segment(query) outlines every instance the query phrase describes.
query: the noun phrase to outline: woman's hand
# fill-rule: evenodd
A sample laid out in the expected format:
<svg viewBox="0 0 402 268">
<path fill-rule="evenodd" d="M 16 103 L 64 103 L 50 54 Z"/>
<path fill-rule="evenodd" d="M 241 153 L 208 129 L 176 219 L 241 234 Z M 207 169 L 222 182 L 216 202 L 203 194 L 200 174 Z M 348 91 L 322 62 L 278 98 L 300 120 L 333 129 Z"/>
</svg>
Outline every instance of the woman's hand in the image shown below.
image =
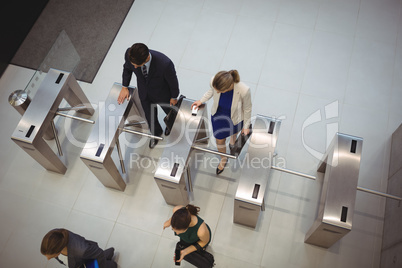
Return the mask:
<svg viewBox="0 0 402 268">
<path fill-rule="evenodd" d="M 180 253 L 180 259 L 176 260 L 176 256 L 175 254 L 173 260 L 176 262 L 181 262 L 184 258 L 184 256 L 188 254 L 185 254 L 185 251 L 186 250 L 181 250 Z"/>
<path fill-rule="evenodd" d="M 248 135 L 250 133 L 250 129 L 248 128 L 243 128 L 241 132 L 241 134 L 246 135 Z"/>
<path fill-rule="evenodd" d="M 195 101 L 191 106 L 191 108 L 192 110 L 195 105 L 197 108 L 201 106 L 202 104 L 200 100 Z"/>
<path fill-rule="evenodd" d="M 166 221 L 165 222 L 163 226 L 163 230 L 164 229 L 170 226 L 171 225 L 170 220 L 170 219 Z"/>
</svg>

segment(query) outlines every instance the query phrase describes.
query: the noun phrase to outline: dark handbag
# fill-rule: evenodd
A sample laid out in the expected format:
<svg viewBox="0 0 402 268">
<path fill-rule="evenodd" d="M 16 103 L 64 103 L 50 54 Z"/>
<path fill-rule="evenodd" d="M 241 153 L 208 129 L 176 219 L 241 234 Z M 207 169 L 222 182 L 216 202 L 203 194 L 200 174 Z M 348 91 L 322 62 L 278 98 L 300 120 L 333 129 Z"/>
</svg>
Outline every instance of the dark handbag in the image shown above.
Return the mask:
<svg viewBox="0 0 402 268">
<path fill-rule="evenodd" d="M 211 268 L 215 265 L 214 260 L 214 256 L 210 253 L 205 250 L 205 248 L 201 248 L 185 256 L 184 259 L 185 260 L 190 263 L 196 267 L 201 268 Z M 181 250 L 185 249 L 186 248 L 191 245 L 185 243 L 181 241 L 176 244 L 176 249 Z"/>
<path fill-rule="evenodd" d="M 178 111 L 180 107 L 182 101 L 185 96 L 181 95 L 180 96 L 178 99 L 178 102 L 170 109 L 169 113 L 165 116 L 164 120 L 166 127 L 167 128 L 168 128 L 170 132 L 172 128 L 174 123 L 177 116 Z"/>
<path fill-rule="evenodd" d="M 249 126 L 250 131 L 248 135 L 241 134 L 239 135 L 238 136 L 233 147 L 230 147 L 230 154 L 233 155 L 238 156 L 249 138 L 251 136 L 252 132 L 252 126 L 250 123 L 250 128 Z"/>
</svg>

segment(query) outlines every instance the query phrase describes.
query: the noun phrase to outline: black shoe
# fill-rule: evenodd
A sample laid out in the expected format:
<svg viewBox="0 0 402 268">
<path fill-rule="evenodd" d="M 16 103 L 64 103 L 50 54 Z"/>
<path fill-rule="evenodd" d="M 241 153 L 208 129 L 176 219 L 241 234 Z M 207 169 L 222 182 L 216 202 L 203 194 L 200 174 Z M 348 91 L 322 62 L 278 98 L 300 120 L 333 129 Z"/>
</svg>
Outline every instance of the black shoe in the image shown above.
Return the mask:
<svg viewBox="0 0 402 268">
<path fill-rule="evenodd" d="M 165 133 L 164 131 L 165 136 L 169 136 L 170 134 L 170 128 L 169 130 L 166 126 L 165 131 Z"/>
<path fill-rule="evenodd" d="M 106 260 L 111 260 L 114 255 L 114 253 L 115 249 L 112 247 L 110 248 L 109 248 L 105 250 L 104 249 L 104 254 L 106 258 Z"/>
<path fill-rule="evenodd" d="M 218 167 L 216 169 L 216 174 L 218 175 L 222 173 L 223 172 L 228 161 L 227 159 L 226 162 L 224 165 L 223 169 L 219 169 L 219 164 Z"/>
<path fill-rule="evenodd" d="M 155 139 L 151 139 L 149 143 L 149 148 L 152 149 L 157 145 L 159 140 Z"/>
</svg>

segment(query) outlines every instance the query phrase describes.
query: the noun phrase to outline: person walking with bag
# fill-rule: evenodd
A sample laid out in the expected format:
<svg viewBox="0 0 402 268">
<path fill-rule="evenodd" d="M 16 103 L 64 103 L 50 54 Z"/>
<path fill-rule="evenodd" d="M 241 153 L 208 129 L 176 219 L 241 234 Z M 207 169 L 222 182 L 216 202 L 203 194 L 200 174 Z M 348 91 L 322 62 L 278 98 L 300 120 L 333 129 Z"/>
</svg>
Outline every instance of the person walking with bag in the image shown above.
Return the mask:
<svg viewBox="0 0 402 268">
<path fill-rule="evenodd" d="M 214 256 L 205 250 L 211 241 L 211 231 L 208 225 L 198 215 L 200 208 L 190 204 L 186 206 L 176 206 L 173 210 L 173 214 L 171 218 L 164 223 L 163 228 L 164 229 L 171 226 L 176 236 L 180 236 L 180 240 L 176 245 L 176 252 L 180 252 L 180 257 L 175 255 L 174 262 L 180 263 L 183 259 L 197 267 L 202 268 L 214 267 Z"/>
<path fill-rule="evenodd" d="M 49 260 L 54 258 L 61 264 L 73 268 L 83 268 L 91 264 L 96 260 L 100 268 L 117 268 L 117 263 L 112 258 L 114 255 L 114 248 L 110 248 L 106 250 L 101 249 L 96 242 L 87 240 L 83 237 L 65 229 L 53 229 L 46 234 L 43 239 L 41 245 L 41 253 Z"/>
<path fill-rule="evenodd" d="M 206 92 L 200 100 L 196 101 L 192 104 L 192 109 L 194 106 L 198 107 L 213 97 L 213 104 L 211 112 L 211 118 L 214 136 L 216 139 L 217 147 L 219 152 L 226 153 L 226 138 L 230 137 L 229 146 L 231 150 L 233 148 L 238 134 L 241 130 L 241 135 L 248 135 L 250 132 L 251 114 L 252 108 L 250 88 L 247 85 L 240 81 L 240 77 L 237 70 L 231 70 L 229 71 L 219 71 L 211 80 L 210 89 Z M 218 175 L 223 172 L 228 160 L 227 157 L 221 157 L 221 160 L 216 170 L 216 174 Z"/>
</svg>

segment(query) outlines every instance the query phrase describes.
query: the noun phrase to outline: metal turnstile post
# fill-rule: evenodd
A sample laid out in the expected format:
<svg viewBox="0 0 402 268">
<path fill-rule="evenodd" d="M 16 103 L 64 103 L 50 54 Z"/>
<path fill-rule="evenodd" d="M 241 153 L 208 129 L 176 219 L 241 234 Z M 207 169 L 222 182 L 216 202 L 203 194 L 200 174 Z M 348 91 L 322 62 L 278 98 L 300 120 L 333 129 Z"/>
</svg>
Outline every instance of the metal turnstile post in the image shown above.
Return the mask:
<svg viewBox="0 0 402 268">
<path fill-rule="evenodd" d="M 233 222 L 255 228 L 257 224 L 260 212 L 260 210 L 264 210 L 264 197 L 270 171 L 270 167 L 261 167 L 263 166 L 253 167 L 247 164 L 242 167 L 242 169 L 234 201 L 234 215 Z M 273 158 L 279 132 L 281 121 L 273 118 L 258 115 L 255 121 L 252 133 L 248 141 L 248 150 L 247 152 L 249 159 L 257 158 L 262 159 L 266 156 L 270 158 L 268 162 L 272 165 L 272 158 Z"/>
<path fill-rule="evenodd" d="M 40 164 L 46 169 L 52 171 L 63 174 L 66 172 L 67 168 L 57 155 L 43 139 L 46 134 L 50 131 L 53 135 L 51 124 L 61 102 L 63 98 L 68 102 L 70 106 L 86 106 L 80 112 L 90 115 L 94 114 L 94 110 L 74 77 L 71 73 L 53 69 L 50 69 L 40 86 L 35 96 L 27 108 L 16 128 L 12 135 L 11 139 Z"/>
<path fill-rule="evenodd" d="M 326 248 L 330 247 L 344 236 L 351 231 L 356 197 L 356 190 L 358 181 L 363 140 L 364 139 L 344 134 L 337 133 L 323 158 L 318 165 L 317 172 L 325 172 L 317 218 L 308 232 L 305 237 L 305 243 L 307 243 Z"/>
<path fill-rule="evenodd" d="M 207 113 L 206 104 L 200 107 L 196 115 L 192 115 L 191 104 L 195 101 L 184 98 L 179 109 L 175 122 L 167 139 L 167 145 L 162 154 L 158 166 L 154 175 L 155 180 L 167 204 L 174 205 L 185 205 L 189 203 L 189 192 L 191 188 L 190 176 L 185 175 L 190 173 L 188 164 L 190 160 L 190 154 L 194 143 L 198 140 L 205 140 L 208 131 L 206 123 L 207 119 Z"/>
<path fill-rule="evenodd" d="M 125 173 L 124 163 L 118 141 L 119 135 L 124 131 L 131 132 L 124 128 L 125 120 L 137 114 L 137 118 L 141 117 L 141 111 L 133 97 L 119 105 L 117 101 L 120 92 L 122 88 L 121 84 L 115 83 L 112 88 L 103 106 L 99 107 L 99 115 L 86 144 L 83 149 L 80 156 L 82 160 L 92 172 L 101 182 L 104 186 L 123 191 L 125 190 L 126 184 L 114 162 L 111 155 L 114 149 L 115 145 L 117 146 L 122 172 Z M 136 96 L 136 88 L 128 87 L 133 96 Z M 150 136 L 152 135 L 144 134 Z"/>
</svg>

